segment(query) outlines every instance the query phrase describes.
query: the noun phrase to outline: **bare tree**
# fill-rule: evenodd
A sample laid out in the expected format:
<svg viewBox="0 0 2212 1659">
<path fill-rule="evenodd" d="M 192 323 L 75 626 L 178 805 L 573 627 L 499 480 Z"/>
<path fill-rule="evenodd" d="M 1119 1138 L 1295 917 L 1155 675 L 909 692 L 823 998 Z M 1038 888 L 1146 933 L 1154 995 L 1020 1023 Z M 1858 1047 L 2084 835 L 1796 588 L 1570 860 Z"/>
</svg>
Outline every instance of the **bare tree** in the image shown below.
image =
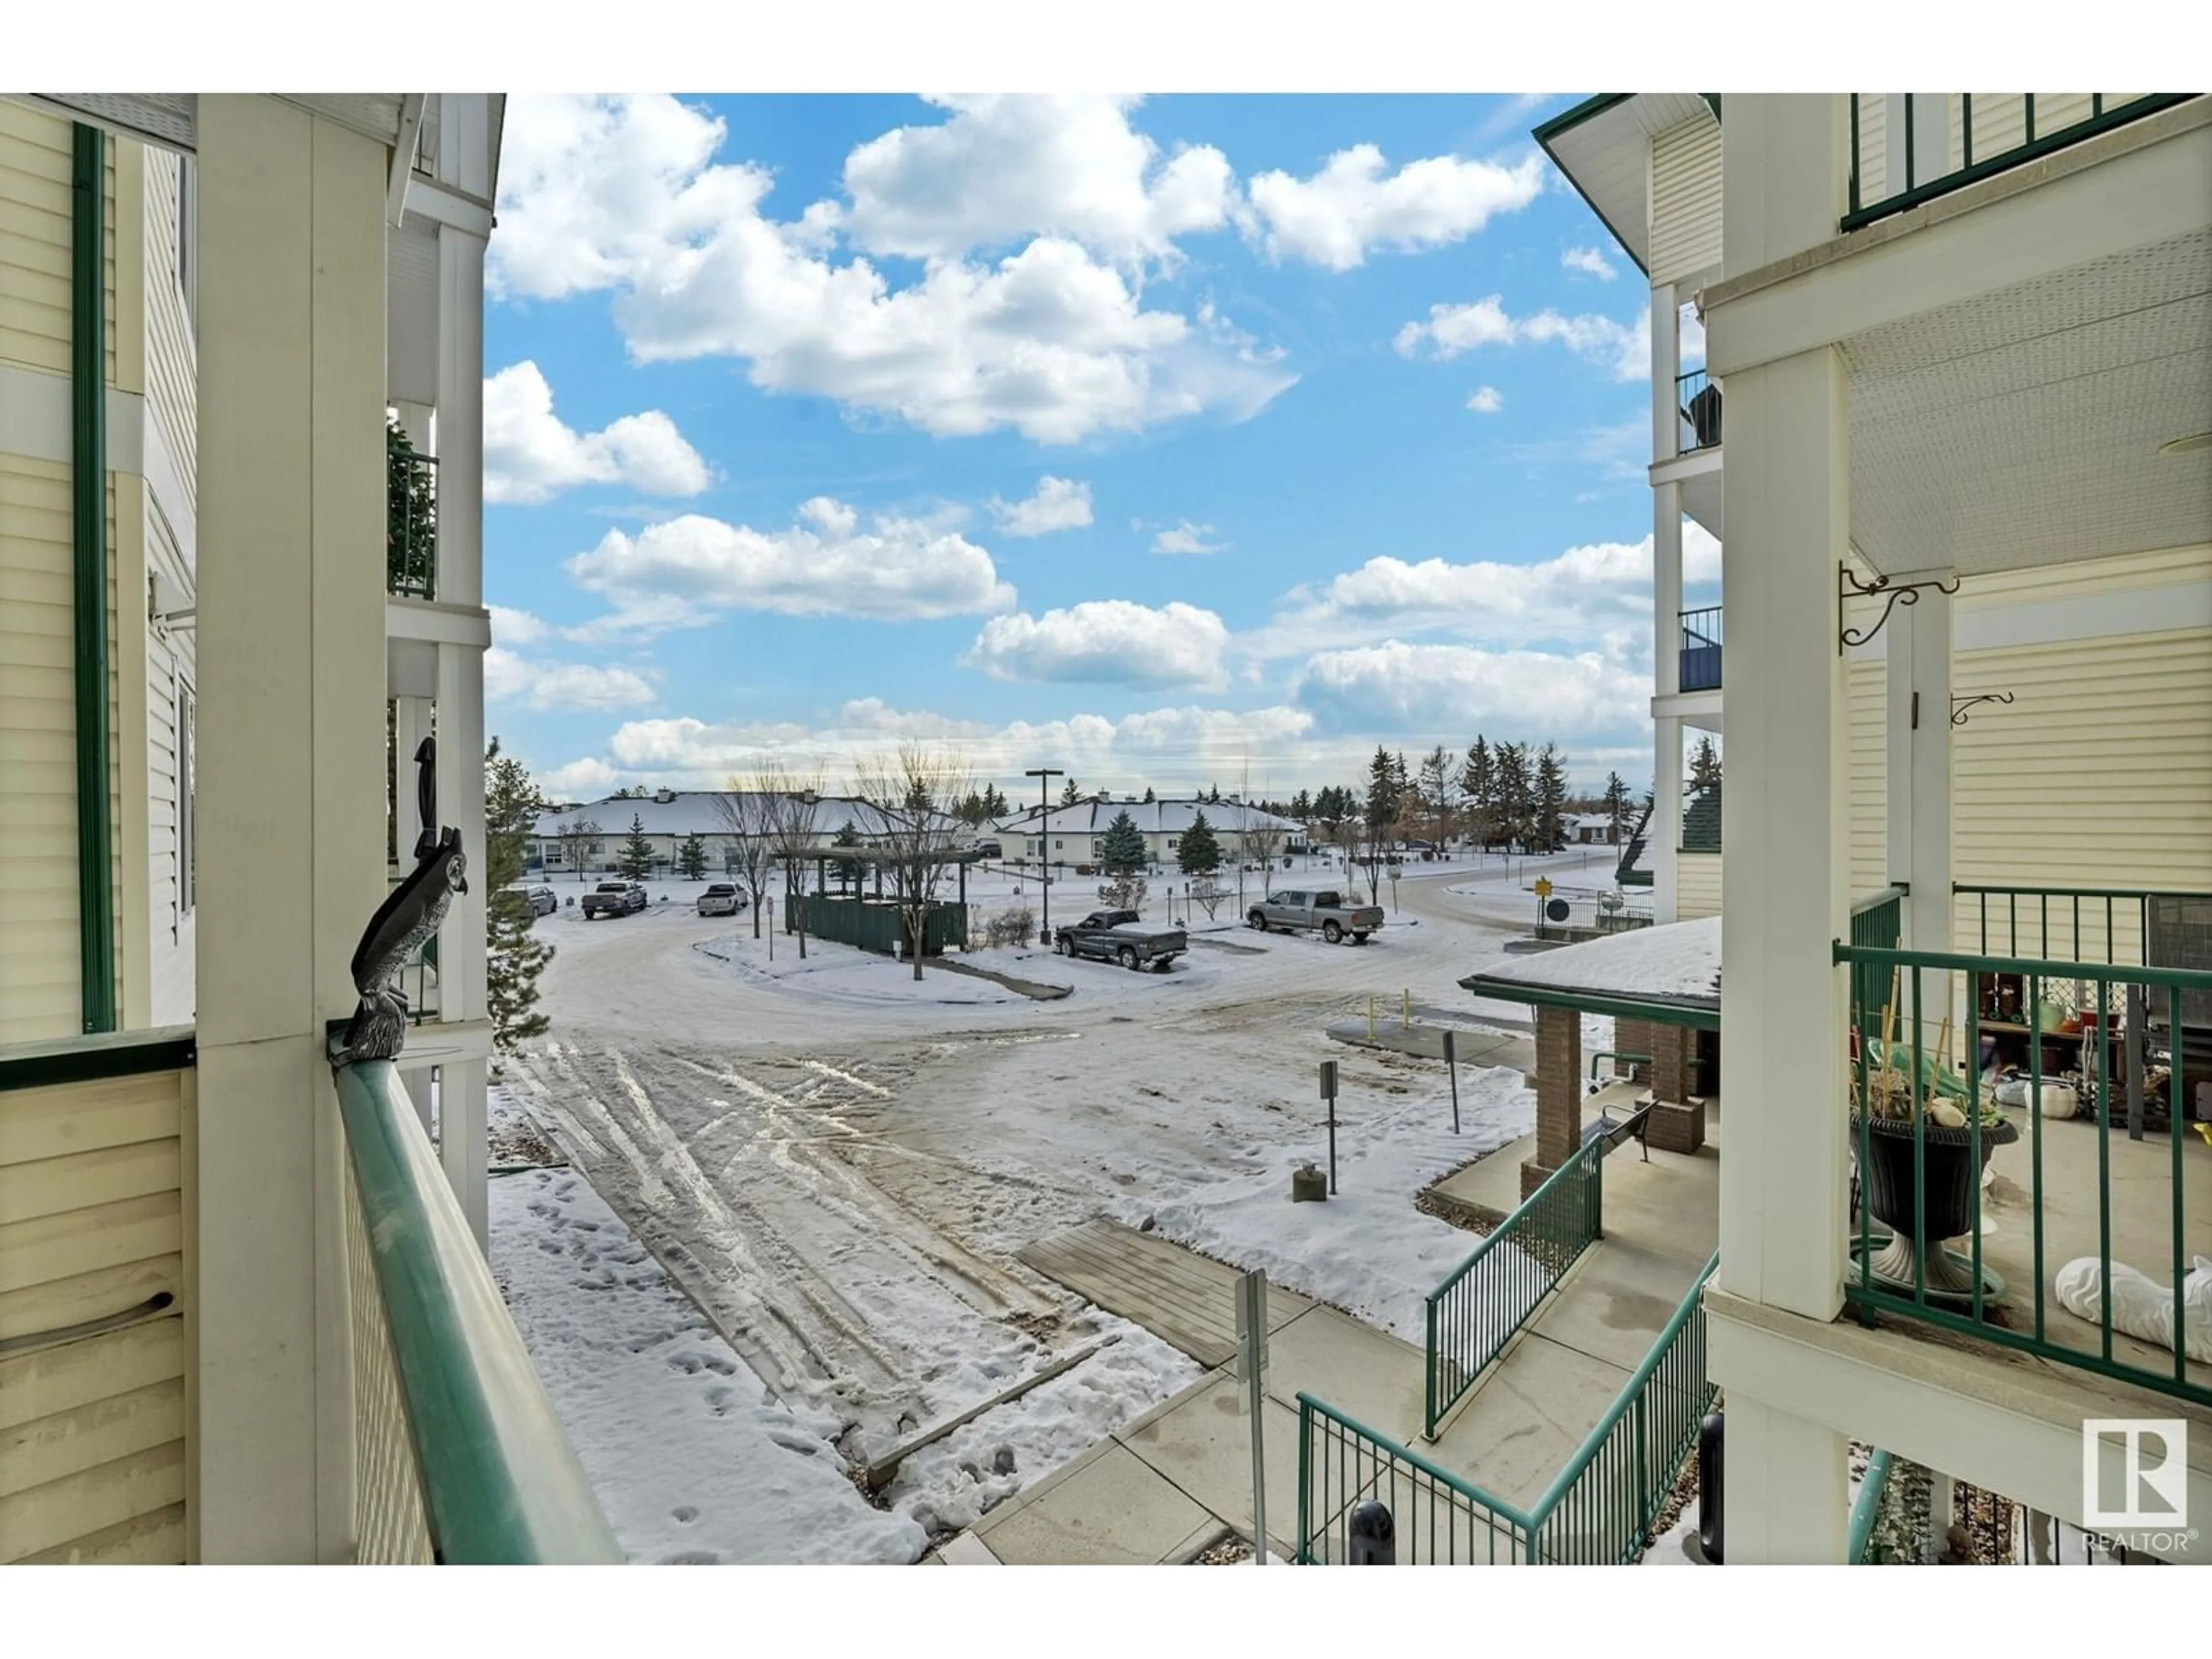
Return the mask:
<svg viewBox="0 0 2212 1659">
<path fill-rule="evenodd" d="M 753 792 L 761 803 L 761 817 L 772 858 L 783 867 L 786 894 L 801 896 L 788 907 L 796 928 L 801 960 L 806 957 L 806 911 L 804 899 L 805 865 L 820 848 L 820 794 L 823 779 L 818 769 L 803 774 L 780 763 L 768 763 L 755 773 Z"/>
<path fill-rule="evenodd" d="M 714 813 L 729 837 L 733 855 L 728 863 L 732 878 L 747 890 L 752 914 L 754 939 L 761 939 L 761 914 L 769 877 L 775 866 L 775 852 L 761 793 L 744 787 L 742 779 L 732 778 L 727 792 L 708 797 Z"/>
<path fill-rule="evenodd" d="M 974 788 L 972 778 L 952 756 L 909 743 L 902 744 L 895 757 L 869 759 L 855 766 L 855 793 L 871 806 L 879 821 L 876 854 L 890 877 L 915 979 L 921 980 L 928 919 L 944 884 L 946 866 L 955 859 L 968 830 L 953 809 Z"/>
<path fill-rule="evenodd" d="M 600 825 L 580 812 L 556 825 L 556 836 L 564 848 L 580 882 L 586 878 L 585 861 L 589 854 L 598 850 Z"/>
<path fill-rule="evenodd" d="M 1263 896 L 1272 895 L 1272 873 L 1283 842 L 1283 832 L 1269 814 L 1248 804 L 1240 805 L 1242 848 L 1244 857 L 1258 862 L 1263 872 Z"/>
</svg>

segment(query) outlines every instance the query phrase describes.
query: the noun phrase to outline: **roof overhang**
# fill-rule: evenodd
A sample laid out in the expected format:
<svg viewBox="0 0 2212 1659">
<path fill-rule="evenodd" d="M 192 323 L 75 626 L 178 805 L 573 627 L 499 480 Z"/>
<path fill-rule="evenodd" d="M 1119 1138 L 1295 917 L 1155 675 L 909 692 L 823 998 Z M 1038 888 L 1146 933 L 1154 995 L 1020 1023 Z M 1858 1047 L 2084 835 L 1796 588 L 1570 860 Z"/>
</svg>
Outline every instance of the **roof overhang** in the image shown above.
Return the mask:
<svg viewBox="0 0 2212 1659">
<path fill-rule="evenodd" d="M 1649 272 L 1650 238 L 1648 202 L 1650 142 L 1653 136 L 1699 118 L 1719 121 L 1721 103 L 1718 94 L 1598 94 L 1536 127 L 1531 135 L 1587 203 L 1641 271 Z"/>
<path fill-rule="evenodd" d="M 1543 1007 L 1556 1007 L 1582 1012 L 1718 1032 L 1721 1025 L 1717 1000 L 1633 995 L 1592 990 L 1552 988 L 1477 973 L 1461 979 L 1457 983 L 1477 997 Z"/>
<path fill-rule="evenodd" d="M 77 120 L 97 125 L 143 143 L 188 154 L 196 152 L 198 94 L 23 94 L 23 100 Z M 271 94 L 368 137 L 390 144 L 398 142 L 407 94 Z"/>
</svg>

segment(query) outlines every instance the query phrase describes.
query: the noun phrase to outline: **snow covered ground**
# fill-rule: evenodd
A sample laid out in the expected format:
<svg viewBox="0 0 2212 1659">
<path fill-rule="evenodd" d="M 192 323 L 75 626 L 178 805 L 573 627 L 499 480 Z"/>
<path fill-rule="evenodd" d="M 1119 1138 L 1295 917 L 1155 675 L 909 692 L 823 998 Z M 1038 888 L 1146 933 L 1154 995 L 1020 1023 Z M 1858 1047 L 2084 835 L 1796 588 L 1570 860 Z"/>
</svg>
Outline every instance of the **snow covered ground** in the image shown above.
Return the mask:
<svg viewBox="0 0 2212 1659">
<path fill-rule="evenodd" d="M 504 1065 L 504 1087 L 575 1169 L 495 1182 L 494 1246 L 523 1325 L 627 1545 L 641 1559 L 911 1560 L 924 1531 L 955 1528 L 1197 1377 L 1191 1361 L 1028 1268 L 1017 1252 L 1048 1233 L 1103 1212 L 1248 1267 L 1418 1341 L 1422 1295 L 1474 1245 L 1473 1237 L 1412 1207 L 1421 1186 L 1529 1127 L 1534 1103 L 1518 1073 L 1461 1067 L 1462 1134 L 1455 1136 L 1440 1064 L 1329 1042 L 1323 1026 L 1377 1002 L 1464 1006 L 1455 979 L 1501 957 L 1507 930 L 1482 921 L 1466 865 L 1430 866 L 1400 885 L 1401 911 L 1367 948 L 1227 928 L 1201 936 L 1169 975 L 1057 958 L 1032 946 L 974 952 L 975 965 L 1073 988 L 1051 1002 L 931 967 L 917 995 L 908 968 L 816 943 L 802 969 L 789 939 L 752 940 L 750 917 L 700 919 L 687 901 L 701 884 L 657 884 L 647 914 L 586 926 L 568 906 L 543 925 L 559 952 L 544 982 L 552 1031 Z M 1063 1376 L 910 1457 L 875 1509 L 858 1496 L 846 1472 L 1111 1334 L 1120 1338 Z M 1328 1157 L 1316 1064 L 1340 1061 L 1339 1196 L 1323 1206 L 1290 1203 L 1290 1171 Z M 771 1516 L 725 1514 L 707 1488 L 741 1492 Z"/>
</svg>

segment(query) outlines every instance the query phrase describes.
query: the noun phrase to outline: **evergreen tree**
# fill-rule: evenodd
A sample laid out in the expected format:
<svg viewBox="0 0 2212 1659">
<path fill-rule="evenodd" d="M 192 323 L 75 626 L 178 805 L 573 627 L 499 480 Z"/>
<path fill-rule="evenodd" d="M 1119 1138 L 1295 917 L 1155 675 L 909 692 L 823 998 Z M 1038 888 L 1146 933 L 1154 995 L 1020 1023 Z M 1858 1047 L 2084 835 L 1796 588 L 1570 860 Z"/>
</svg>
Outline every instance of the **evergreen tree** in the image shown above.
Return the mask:
<svg viewBox="0 0 2212 1659">
<path fill-rule="evenodd" d="M 1189 830 L 1180 837 L 1178 847 L 1178 866 L 1185 876 L 1210 876 L 1218 871 L 1223 860 L 1222 848 L 1212 827 L 1201 810 L 1196 815 Z"/>
<path fill-rule="evenodd" d="M 643 830 L 641 816 L 634 813 L 632 824 L 617 859 L 617 868 L 624 878 L 641 881 L 651 873 L 653 861 L 653 848 Z"/>
<path fill-rule="evenodd" d="M 1424 806 L 1429 821 L 1431 838 L 1441 843 L 1447 835 L 1450 812 L 1451 766 L 1446 750 L 1440 744 L 1425 755 L 1420 768 L 1420 787 Z"/>
<path fill-rule="evenodd" d="M 554 950 L 533 936 L 534 915 L 526 895 L 515 888 L 524 873 L 527 845 L 545 804 L 525 766 L 502 755 L 495 737 L 487 747 L 485 778 L 485 872 L 487 927 L 486 991 L 495 1042 L 503 1051 L 549 1029 L 547 1016 L 537 1011 L 538 977 Z"/>
<path fill-rule="evenodd" d="M 436 522 L 434 477 L 431 468 L 416 459 L 409 435 L 395 417 L 387 414 L 387 591 L 429 593 L 434 575 Z"/>
<path fill-rule="evenodd" d="M 1494 838 L 1496 774 L 1492 752 L 1486 738 L 1480 733 L 1468 749 L 1459 777 L 1459 787 L 1469 814 L 1471 832 L 1479 844 L 1486 845 Z"/>
<path fill-rule="evenodd" d="M 1632 805 L 1629 787 L 1616 770 L 1609 773 L 1600 805 L 1608 817 L 1612 841 L 1617 844 L 1622 840 L 1624 822 Z"/>
<path fill-rule="evenodd" d="M 1110 876 L 1127 877 L 1143 868 L 1149 860 L 1143 835 L 1126 810 L 1118 813 L 1109 824 L 1103 840 L 1100 864 Z"/>
<path fill-rule="evenodd" d="M 842 890 L 849 887 L 857 888 L 860 881 L 862 867 L 857 859 L 842 858 L 836 861 L 834 868 Z M 860 844 L 860 839 L 852 820 L 848 817 L 833 839 L 830 845 L 839 848 L 858 848 Z"/>
<path fill-rule="evenodd" d="M 1069 776 L 1065 781 L 1059 805 L 1064 807 L 1078 804 L 1082 798 L 1079 794 L 1076 782 L 1073 776 Z"/>
<path fill-rule="evenodd" d="M 1692 795 L 1701 795 L 1722 781 L 1722 759 L 1710 736 L 1700 736 L 1691 761 L 1689 784 Z"/>
<path fill-rule="evenodd" d="M 1535 791 L 1527 744 L 1501 743 L 1494 750 L 1495 778 L 1492 822 L 1498 837 L 1510 846 L 1528 843 L 1534 828 Z"/>
<path fill-rule="evenodd" d="M 706 872 L 707 854 L 701 836 L 695 831 L 680 844 L 678 857 L 678 866 L 685 878 L 691 880 L 703 879 Z"/>
<path fill-rule="evenodd" d="M 1567 786 L 1564 758 L 1554 744 L 1547 741 L 1539 754 L 1535 781 L 1535 843 L 1544 851 L 1555 851 L 1565 844 L 1566 837 L 1564 813 Z"/>
<path fill-rule="evenodd" d="M 1145 804 L 1152 804 L 1155 802 L 1156 799 L 1154 792 L 1152 787 L 1148 786 L 1145 789 L 1142 799 Z"/>
<path fill-rule="evenodd" d="M 1287 815 L 1304 823 L 1310 821 L 1316 816 L 1316 810 L 1311 798 L 1307 790 L 1301 788 L 1291 801 Z"/>
</svg>

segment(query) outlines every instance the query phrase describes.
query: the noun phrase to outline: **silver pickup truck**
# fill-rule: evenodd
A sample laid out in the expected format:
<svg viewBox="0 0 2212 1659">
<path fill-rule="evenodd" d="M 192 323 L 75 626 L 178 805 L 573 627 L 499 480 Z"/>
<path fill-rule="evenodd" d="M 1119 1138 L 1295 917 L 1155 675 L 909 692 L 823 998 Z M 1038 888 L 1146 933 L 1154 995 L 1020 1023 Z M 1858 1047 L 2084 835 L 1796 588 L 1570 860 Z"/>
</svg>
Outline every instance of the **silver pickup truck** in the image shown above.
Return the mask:
<svg viewBox="0 0 2212 1659">
<path fill-rule="evenodd" d="M 1358 945 L 1365 945 L 1370 934 L 1383 927 L 1384 915 L 1380 907 L 1348 904 L 1343 894 L 1334 890 L 1279 891 L 1248 912 L 1248 922 L 1261 933 L 1274 929 L 1291 931 L 1318 929 L 1330 944 L 1337 943 L 1348 935 Z"/>
<path fill-rule="evenodd" d="M 1083 956 L 1112 960 L 1132 970 L 1148 965 L 1159 973 L 1168 972 L 1174 958 L 1188 950 L 1187 933 L 1179 927 L 1143 924 L 1135 910 L 1097 910 L 1079 922 L 1056 929 L 1055 947 L 1062 956 Z"/>
</svg>

